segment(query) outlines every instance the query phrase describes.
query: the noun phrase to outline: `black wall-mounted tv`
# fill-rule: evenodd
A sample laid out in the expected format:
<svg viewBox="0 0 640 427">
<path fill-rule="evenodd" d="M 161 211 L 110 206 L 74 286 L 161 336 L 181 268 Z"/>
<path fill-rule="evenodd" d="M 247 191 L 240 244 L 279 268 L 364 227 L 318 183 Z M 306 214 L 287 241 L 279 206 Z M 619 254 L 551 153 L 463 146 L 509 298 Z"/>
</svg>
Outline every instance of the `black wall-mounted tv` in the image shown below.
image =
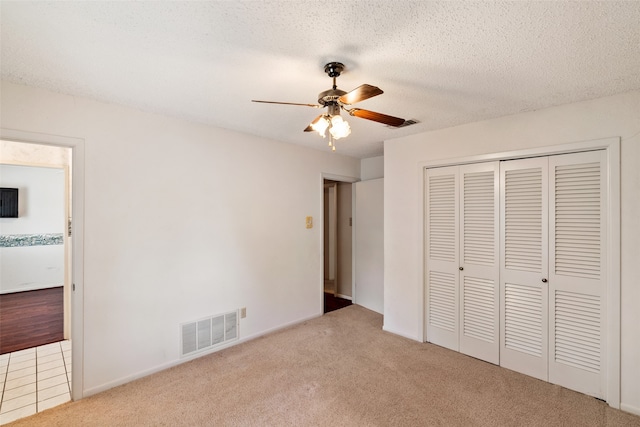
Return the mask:
<svg viewBox="0 0 640 427">
<path fill-rule="evenodd" d="M 0 188 L 0 218 L 18 218 L 18 188 Z"/>
</svg>

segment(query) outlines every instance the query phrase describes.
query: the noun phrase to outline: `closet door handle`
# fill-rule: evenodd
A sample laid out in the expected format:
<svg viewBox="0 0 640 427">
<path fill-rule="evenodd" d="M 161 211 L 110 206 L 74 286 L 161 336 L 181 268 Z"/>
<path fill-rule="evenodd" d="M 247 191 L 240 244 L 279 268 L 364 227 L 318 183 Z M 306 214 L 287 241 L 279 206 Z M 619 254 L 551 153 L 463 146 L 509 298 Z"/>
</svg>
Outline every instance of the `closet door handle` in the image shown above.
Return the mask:
<svg viewBox="0 0 640 427">
<path fill-rule="evenodd" d="M 460 271 L 463 271 L 464 269 L 461 265 L 459 268 Z"/>
<path fill-rule="evenodd" d="M 547 279 L 545 278 L 543 278 L 542 281 L 543 283 L 547 283 Z"/>
</svg>

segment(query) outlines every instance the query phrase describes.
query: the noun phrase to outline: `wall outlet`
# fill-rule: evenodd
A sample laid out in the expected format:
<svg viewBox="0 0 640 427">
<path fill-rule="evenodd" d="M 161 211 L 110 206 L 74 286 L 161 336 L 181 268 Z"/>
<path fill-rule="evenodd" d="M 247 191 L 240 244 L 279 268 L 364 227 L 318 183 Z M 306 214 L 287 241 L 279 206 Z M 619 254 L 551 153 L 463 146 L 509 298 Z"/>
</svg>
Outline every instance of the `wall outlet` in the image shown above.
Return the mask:
<svg viewBox="0 0 640 427">
<path fill-rule="evenodd" d="M 246 318 L 246 307 L 244 307 L 240 309 L 240 317 L 242 318 Z"/>
</svg>

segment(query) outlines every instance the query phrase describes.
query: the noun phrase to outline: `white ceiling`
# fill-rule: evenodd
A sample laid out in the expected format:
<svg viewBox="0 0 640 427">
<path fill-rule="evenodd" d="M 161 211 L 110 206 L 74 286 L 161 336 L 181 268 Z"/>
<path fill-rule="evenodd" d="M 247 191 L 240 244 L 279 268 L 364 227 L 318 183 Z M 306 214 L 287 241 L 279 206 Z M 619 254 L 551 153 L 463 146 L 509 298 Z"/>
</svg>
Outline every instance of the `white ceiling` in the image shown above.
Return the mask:
<svg viewBox="0 0 640 427">
<path fill-rule="evenodd" d="M 0 6 L 1 76 L 5 80 L 132 107 L 325 150 L 327 144 L 316 134 L 302 131 L 320 111 L 308 107 L 256 104 L 251 99 L 304 103 L 316 103 L 318 93 L 330 88 L 332 82 L 322 69 L 326 62 L 342 61 L 347 69 L 338 80 L 338 88 L 348 91 L 365 82 L 380 87 L 385 93 L 356 105 L 363 108 L 421 122 L 417 125 L 395 130 L 375 122 L 349 117 L 352 135 L 338 142 L 338 152 L 360 158 L 382 155 L 382 141 L 411 134 L 633 90 L 640 89 L 640 2 L 502 2 L 319 1 L 107 2 L 17 2 L 1 0 Z"/>
</svg>

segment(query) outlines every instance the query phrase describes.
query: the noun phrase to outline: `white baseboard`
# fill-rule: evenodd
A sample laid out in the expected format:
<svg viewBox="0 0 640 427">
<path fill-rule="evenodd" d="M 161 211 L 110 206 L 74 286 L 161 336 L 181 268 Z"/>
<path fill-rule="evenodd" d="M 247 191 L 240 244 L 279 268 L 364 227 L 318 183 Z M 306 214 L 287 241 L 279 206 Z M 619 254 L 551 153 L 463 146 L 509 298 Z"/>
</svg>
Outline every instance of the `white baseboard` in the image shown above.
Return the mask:
<svg viewBox="0 0 640 427">
<path fill-rule="evenodd" d="M 392 329 L 387 327 L 386 325 L 383 325 L 382 330 L 408 339 L 420 342 L 423 342 L 423 340 L 417 337 L 406 334 Z"/>
<path fill-rule="evenodd" d="M 350 296 L 348 296 L 340 294 L 336 294 L 335 296 L 339 298 L 340 298 L 352 301 L 352 297 Z"/>
<path fill-rule="evenodd" d="M 167 369 L 185 362 L 191 360 L 191 358 L 182 358 L 184 359 L 177 360 L 156 366 L 150 369 L 146 370 L 124 377 L 114 380 L 98 386 L 86 389 L 83 392 L 82 397 L 85 398 L 90 396 L 127 383 L 163 370 Z M 209 353 L 202 353 L 197 356 L 200 357 Z"/>
<path fill-rule="evenodd" d="M 320 313 L 311 316 L 293 321 L 273 328 L 268 329 L 252 335 L 247 336 L 241 339 L 240 342 L 250 341 L 251 340 L 283 329 L 300 324 L 305 322 L 322 316 L 324 314 Z"/>
<path fill-rule="evenodd" d="M 382 315 L 384 315 L 384 313 L 383 308 L 376 305 L 367 304 L 363 304 L 358 301 L 353 301 L 353 304 L 355 304 Z M 384 331 L 384 327 L 383 325 L 383 329 Z"/>
<path fill-rule="evenodd" d="M 631 413 L 635 415 L 640 415 L 640 407 L 635 407 L 637 406 L 630 405 L 623 403 L 620 404 L 620 409 L 623 411 Z"/>
<path fill-rule="evenodd" d="M 181 364 L 222 350 L 260 337 L 313 319 L 322 316 L 322 313 L 300 319 L 241 338 L 223 345 L 218 346 L 208 351 L 201 352 L 190 357 L 185 357 L 162 364 L 146 370 L 111 381 L 101 385 L 84 390 L 82 396 L 87 397 L 150 375 L 170 368 Z"/>
</svg>

